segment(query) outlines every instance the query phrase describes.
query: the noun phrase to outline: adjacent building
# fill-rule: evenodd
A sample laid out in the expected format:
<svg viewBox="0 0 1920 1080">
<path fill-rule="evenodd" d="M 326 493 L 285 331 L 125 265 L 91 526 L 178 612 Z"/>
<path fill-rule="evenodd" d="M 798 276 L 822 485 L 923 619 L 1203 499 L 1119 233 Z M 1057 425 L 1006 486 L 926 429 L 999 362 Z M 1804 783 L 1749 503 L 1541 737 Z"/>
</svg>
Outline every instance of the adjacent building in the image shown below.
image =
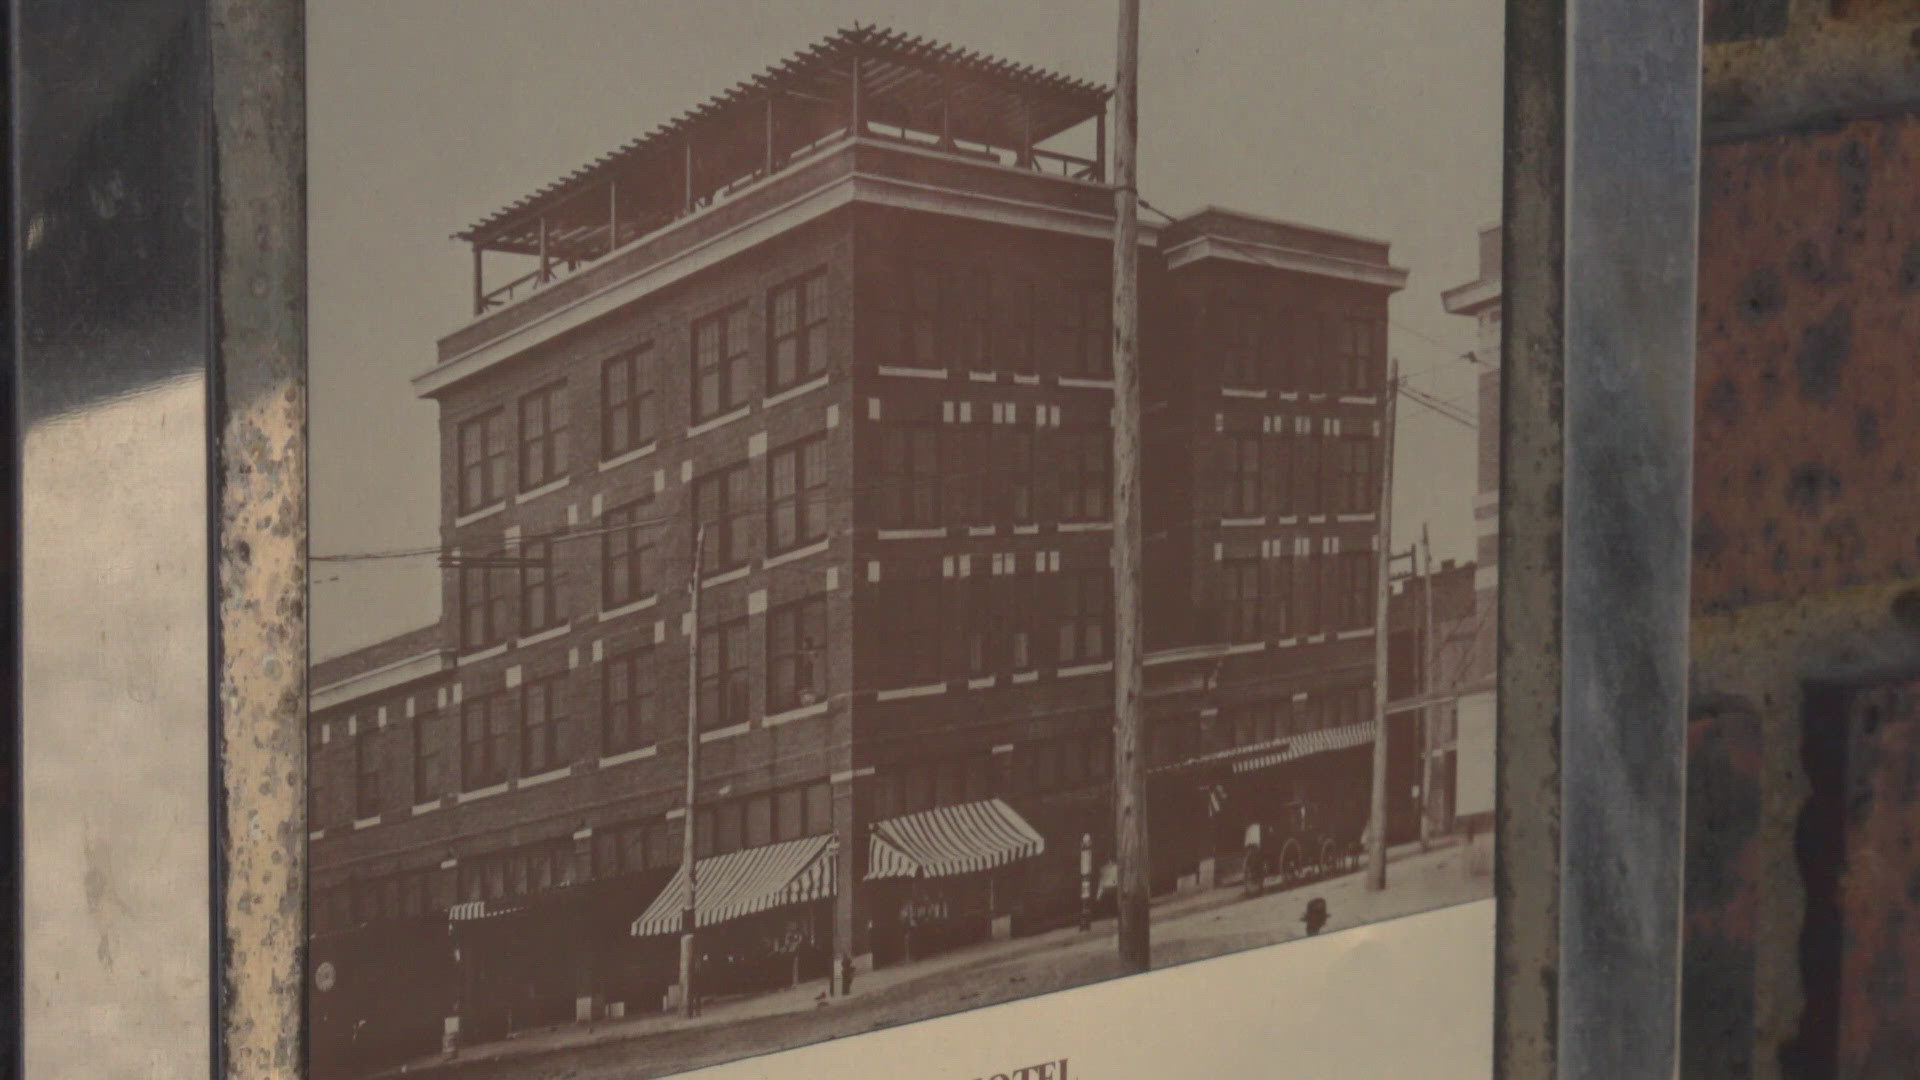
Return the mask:
<svg viewBox="0 0 1920 1080">
<path fill-rule="evenodd" d="M 313 669 L 312 947 L 330 988 L 315 992 L 315 1053 L 350 1042 L 399 1055 L 530 1024 L 658 1009 L 676 1000 L 690 712 L 699 750 L 694 805 L 702 993 L 744 992 L 1070 922 L 1100 897 L 1099 867 L 1112 858 L 1111 230 L 1103 87 L 880 30 L 847 30 L 462 231 L 473 256 L 473 320 L 447 336 L 412 387 L 440 408 L 445 615 L 441 623 Z M 1149 724 L 1156 889 L 1219 883 L 1234 874 L 1243 823 L 1301 799 L 1356 842 L 1368 794 L 1387 300 L 1406 281 L 1382 242 L 1211 208 L 1141 235 Z"/>
</svg>

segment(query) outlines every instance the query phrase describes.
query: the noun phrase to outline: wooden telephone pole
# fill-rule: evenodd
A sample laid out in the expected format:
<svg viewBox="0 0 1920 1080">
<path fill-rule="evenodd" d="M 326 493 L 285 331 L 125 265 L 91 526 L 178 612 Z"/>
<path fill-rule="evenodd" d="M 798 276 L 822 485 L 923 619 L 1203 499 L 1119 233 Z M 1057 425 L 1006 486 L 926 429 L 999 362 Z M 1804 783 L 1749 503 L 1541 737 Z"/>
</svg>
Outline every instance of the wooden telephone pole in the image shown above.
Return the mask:
<svg viewBox="0 0 1920 1080">
<path fill-rule="evenodd" d="M 1384 411 L 1378 533 L 1379 566 L 1376 585 L 1374 692 L 1376 720 L 1374 737 L 1366 887 L 1370 891 L 1383 891 L 1386 884 L 1386 828 L 1388 744 L 1388 621 L 1390 586 L 1388 570 L 1390 550 L 1396 405 L 1399 392 L 1398 363 L 1390 360 Z"/>
<path fill-rule="evenodd" d="M 1420 839 L 1423 851 L 1430 844 L 1434 825 L 1433 772 L 1435 705 L 1430 701 L 1436 689 L 1437 642 L 1434 637 L 1434 579 L 1430 538 L 1427 526 L 1423 521 L 1421 533 L 1421 561 L 1423 572 L 1423 626 L 1420 638 L 1422 645 L 1420 664 L 1422 693 L 1429 701 L 1421 710 L 1421 776 Z"/>
<path fill-rule="evenodd" d="M 1138 220 L 1137 161 L 1139 0 L 1120 0 L 1113 177 L 1117 199 L 1113 274 L 1114 466 L 1115 685 L 1116 689 L 1115 764 L 1114 778 L 1118 885 L 1118 950 L 1124 970 L 1138 972 L 1150 968 L 1150 908 L 1148 834 L 1145 803 L 1146 765 L 1143 749 L 1143 659 L 1140 585 L 1142 537 L 1139 472 L 1141 409 L 1138 364 Z"/>
<path fill-rule="evenodd" d="M 700 615 L 705 527 L 704 523 L 696 529 L 689 585 L 690 609 L 688 618 L 687 725 L 687 743 L 684 799 L 683 864 L 686 880 L 680 943 L 680 981 L 684 1017 L 691 1018 L 698 1014 L 695 989 L 695 937 L 697 925 L 696 897 L 697 877 L 695 808 L 700 740 L 698 700 L 699 686 Z"/>
</svg>

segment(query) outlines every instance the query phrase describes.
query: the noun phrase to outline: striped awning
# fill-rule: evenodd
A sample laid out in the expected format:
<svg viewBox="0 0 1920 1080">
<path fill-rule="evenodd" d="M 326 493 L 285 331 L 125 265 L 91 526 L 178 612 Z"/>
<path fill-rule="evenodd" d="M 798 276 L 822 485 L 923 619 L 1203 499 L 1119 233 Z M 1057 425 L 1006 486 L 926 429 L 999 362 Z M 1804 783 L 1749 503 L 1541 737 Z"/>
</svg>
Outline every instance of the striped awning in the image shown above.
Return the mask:
<svg viewBox="0 0 1920 1080">
<path fill-rule="evenodd" d="M 827 834 L 743 850 L 699 860 L 696 895 L 696 925 L 705 927 L 773 908 L 831 897 L 835 891 L 835 838 Z M 680 932 L 686 896 L 686 875 L 683 866 L 631 927 L 632 935 L 641 937 Z"/>
<path fill-rule="evenodd" d="M 882 821 L 872 828 L 868 880 L 905 877 L 940 877 L 989 869 L 1040 854 L 1046 846 L 1041 835 L 1009 806 L 998 798 L 915 813 Z"/>
<path fill-rule="evenodd" d="M 1233 771 L 1238 774 L 1278 765 L 1315 754 L 1349 748 L 1370 742 L 1374 738 L 1375 725 L 1372 721 L 1323 729 L 1290 738 L 1284 745 L 1267 752 L 1249 757 L 1234 764 Z"/>
<path fill-rule="evenodd" d="M 503 900 L 480 900 L 454 904 L 448 911 L 449 921 L 458 922 L 478 920 L 514 913 L 523 909 L 519 903 Z"/>
</svg>

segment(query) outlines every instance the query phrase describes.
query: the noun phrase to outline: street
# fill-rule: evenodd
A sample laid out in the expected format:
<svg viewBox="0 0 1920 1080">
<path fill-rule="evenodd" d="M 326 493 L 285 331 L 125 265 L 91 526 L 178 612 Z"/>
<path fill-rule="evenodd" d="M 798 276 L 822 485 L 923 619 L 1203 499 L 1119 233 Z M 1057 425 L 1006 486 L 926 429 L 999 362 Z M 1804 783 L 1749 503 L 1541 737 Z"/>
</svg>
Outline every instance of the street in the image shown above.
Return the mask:
<svg viewBox="0 0 1920 1080">
<path fill-rule="evenodd" d="M 527 1032 L 503 1042 L 471 1048 L 455 1059 L 416 1062 L 405 1074 L 464 1079 L 529 1078 L 540 1080 L 631 1080 L 661 1076 L 1101 981 L 1119 973 L 1111 920 L 1101 920 L 1087 933 L 1066 929 L 1007 942 L 988 943 L 858 978 L 852 998 L 826 1004 L 818 984 L 715 1006 L 694 1022 L 659 1016 Z M 1491 892 L 1491 853 L 1484 837 L 1471 849 L 1447 845 L 1422 854 L 1412 846 L 1395 851 L 1386 892 L 1368 893 L 1360 872 L 1246 900 L 1236 886 L 1173 897 L 1156 904 L 1153 926 L 1153 964 L 1156 969 L 1302 937 L 1301 914 L 1310 899 L 1323 899 L 1328 907 L 1326 933 L 1486 897 Z"/>
</svg>

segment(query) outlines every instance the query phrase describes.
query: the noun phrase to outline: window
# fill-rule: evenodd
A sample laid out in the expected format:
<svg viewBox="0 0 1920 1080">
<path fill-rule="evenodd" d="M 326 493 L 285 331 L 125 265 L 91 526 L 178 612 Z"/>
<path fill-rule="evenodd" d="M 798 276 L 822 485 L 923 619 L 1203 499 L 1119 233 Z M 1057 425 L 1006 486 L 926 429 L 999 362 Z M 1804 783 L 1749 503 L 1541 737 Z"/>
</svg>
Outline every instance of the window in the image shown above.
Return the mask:
<svg viewBox="0 0 1920 1080">
<path fill-rule="evenodd" d="M 553 542 L 551 538 L 530 538 L 522 541 L 520 549 L 520 613 L 523 634 L 534 634 L 559 626 L 565 620 L 560 607 L 553 564 Z"/>
<path fill-rule="evenodd" d="M 1003 664 L 1004 637 L 999 635 L 1000 621 L 993 604 L 992 578 L 988 576 L 971 576 L 955 582 L 955 594 L 958 601 L 955 623 L 958 669 L 960 674 L 967 677 L 981 677 L 993 672 Z"/>
<path fill-rule="evenodd" d="M 1325 609 L 1320 587 L 1323 557 L 1319 553 L 1311 552 L 1294 559 L 1296 574 L 1295 596 L 1299 631 L 1303 634 L 1316 634 L 1325 629 Z"/>
<path fill-rule="evenodd" d="M 1290 516 L 1295 513 L 1293 473 L 1295 464 L 1292 458 L 1294 442 L 1290 431 L 1271 434 L 1264 439 L 1265 460 L 1262 467 L 1266 486 L 1265 503 L 1269 513 L 1280 516 Z"/>
<path fill-rule="evenodd" d="M 801 788 L 790 788 L 776 793 L 774 800 L 775 826 L 775 842 L 782 842 L 799 838 L 808 834 L 805 810 L 805 791 Z"/>
<path fill-rule="evenodd" d="M 504 782 L 511 768 L 512 726 L 508 697 L 500 692 L 470 698 L 463 704 L 463 745 L 462 774 L 463 790 L 469 791 Z"/>
<path fill-rule="evenodd" d="M 995 304 L 994 365 L 999 369 L 1018 374 L 1027 374 L 1033 372 L 1034 332 L 1037 287 L 1028 281 L 1003 278 L 1000 282 Z"/>
<path fill-rule="evenodd" d="M 1109 515 L 1108 507 L 1112 491 L 1110 434 L 1105 431 L 1067 431 L 1059 433 L 1057 444 L 1060 456 L 1061 484 L 1061 521 L 1105 521 Z"/>
<path fill-rule="evenodd" d="M 653 656 L 651 650 L 640 650 L 611 657 L 603 668 L 603 720 L 602 745 L 604 753 L 612 755 L 634 750 L 650 743 L 653 729 Z"/>
<path fill-rule="evenodd" d="M 355 790 L 355 816 L 362 819 L 377 816 L 381 810 L 381 760 L 374 730 L 363 730 L 353 739 L 354 747 L 356 777 Z"/>
<path fill-rule="evenodd" d="M 1110 623 L 1112 582 L 1109 573 L 1099 570 L 1081 570 L 1061 574 L 1060 618 L 1057 663 L 1061 667 L 1104 661 L 1110 657 Z"/>
<path fill-rule="evenodd" d="M 774 553 L 790 550 L 825 539 L 827 535 L 827 441 L 823 434 L 775 451 L 768 458 L 769 489 L 773 498 L 768 511 L 768 549 Z"/>
<path fill-rule="evenodd" d="M 608 358 L 602 366 L 602 401 L 601 452 L 605 460 L 636 450 L 656 439 L 656 423 L 653 372 L 654 357 L 651 344 Z"/>
<path fill-rule="evenodd" d="M 1295 632 L 1296 614 L 1293 609 L 1294 573 L 1294 560 L 1290 554 L 1283 553 L 1271 563 L 1272 570 L 1271 587 L 1267 592 L 1267 610 L 1271 625 L 1271 636 L 1275 638 L 1287 638 Z"/>
<path fill-rule="evenodd" d="M 769 299 L 769 330 L 770 336 L 768 389 L 776 391 L 790 387 L 825 372 L 828 359 L 828 276 L 824 268 L 773 289 Z"/>
<path fill-rule="evenodd" d="M 642 500 L 609 510 L 603 517 L 602 552 L 602 609 L 609 610 L 635 602 L 654 593 L 657 587 L 654 545 L 648 539 L 653 523 L 642 518 L 642 511 L 650 500 Z"/>
<path fill-rule="evenodd" d="M 948 521 L 955 524 L 979 524 L 989 520 L 988 495 L 992 464 L 989 447 L 990 428 L 975 424 L 951 424 L 944 427 L 944 460 L 951 463 L 945 473 L 946 489 L 944 510 Z"/>
<path fill-rule="evenodd" d="M 940 275 L 938 266 L 923 263 L 913 265 L 909 271 L 907 360 L 913 366 L 935 368 L 943 366 L 939 348 L 939 293 Z"/>
<path fill-rule="evenodd" d="M 660 819 L 650 824 L 647 829 L 645 852 L 648 869 L 658 869 L 679 866 L 684 856 L 684 824 Z"/>
<path fill-rule="evenodd" d="M 1059 322 L 1062 374 L 1071 377 L 1103 377 L 1111 373 L 1111 295 L 1103 287 L 1081 285 L 1062 287 L 1055 315 Z"/>
<path fill-rule="evenodd" d="M 748 310 L 744 303 L 694 322 L 692 329 L 694 376 L 693 398 L 695 423 L 707 420 L 745 405 L 748 392 Z"/>
<path fill-rule="evenodd" d="M 730 853 L 740 850 L 744 845 L 744 807 L 740 801 L 734 800 L 718 804 L 714 809 L 714 840 L 712 853 L 717 855 Z"/>
<path fill-rule="evenodd" d="M 939 580 L 883 580 L 877 591 L 877 633 L 870 643 L 875 670 L 874 685 L 884 688 L 931 684 L 942 680 L 942 642 L 946 639 L 942 617 L 942 592 Z"/>
<path fill-rule="evenodd" d="M 1336 324 L 1340 332 L 1339 344 L 1339 390 L 1351 394 L 1364 394 L 1373 391 L 1385 352 L 1386 325 L 1384 321 L 1355 313 Z"/>
<path fill-rule="evenodd" d="M 1224 306 L 1218 328 L 1221 353 L 1221 377 L 1225 384 L 1238 387 L 1259 387 L 1265 385 L 1261 344 L 1262 312 L 1252 303 L 1230 303 Z"/>
<path fill-rule="evenodd" d="M 439 713 L 424 713 L 417 718 L 413 727 L 413 800 L 416 805 L 438 800 L 447 790 L 444 768 L 443 723 Z"/>
<path fill-rule="evenodd" d="M 993 428 L 997 496 L 1001 503 L 1001 516 L 1015 523 L 1027 523 L 1035 520 L 1033 432 L 1029 429 L 1007 425 Z"/>
<path fill-rule="evenodd" d="M 458 456 L 460 464 L 460 510 L 462 514 L 472 513 L 501 501 L 506 496 L 508 480 L 508 437 L 504 410 L 496 409 L 463 422 L 458 428 Z"/>
<path fill-rule="evenodd" d="M 783 712 L 825 700 L 826 599 L 823 595 L 772 609 L 768 616 L 768 711 Z"/>
<path fill-rule="evenodd" d="M 569 762 L 567 677 L 564 673 L 527 683 L 523 713 L 521 753 L 524 771 L 529 774 L 539 774 L 564 766 Z"/>
<path fill-rule="evenodd" d="M 567 448 L 568 413 L 565 382 L 556 382 L 532 392 L 520 399 L 520 480 L 522 490 L 529 490 L 560 479 L 565 475 L 568 467 Z"/>
<path fill-rule="evenodd" d="M 1374 490 L 1373 465 L 1373 444 L 1368 438 L 1348 436 L 1335 442 L 1336 462 L 1339 473 L 1336 485 L 1339 494 L 1340 508 L 1343 512 L 1357 514 L 1369 512 L 1373 507 L 1377 494 Z"/>
<path fill-rule="evenodd" d="M 468 651 L 489 648 L 504 641 L 509 627 L 509 607 L 511 599 L 511 571 L 487 565 L 483 559 L 479 565 L 463 566 L 460 570 L 462 617 L 462 648 Z"/>
<path fill-rule="evenodd" d="M 1262 639 L 1264 631 L 1261 620 L 1261 563 L 1253 559 L 1235 559 L 1220 563 L 1223 588 L 1221 612 L 1225 639 L 1230 642 L 1245 642 Z"/>
<path fill-rule="evenodd" d="M 943 293 L 943 351 L 948 366 L 968 370 L 981 370 L 988 366 L 986 334 L 990 317 L 989 304 L 990 278 L 985 268 L 953 267 L 946 272 Z"/>
<path fill-rule="evenodd" d="M 1372 558 L 1371 552 L 1343 552 L 1339 557 L 1341 598 L 1339 611 L 1343 628 L 1356 629 L 1372 625 L 1375 605 Z"/>
<path fill-rule="evenodd" d="M 1235 518 L 1257 517 L 1261 512 L 1262 475 L 1261 470 L 1262 445 L 1258 434 L 1225 435 L 1220 446 L 1222 467 L 1221 484 L 1224 516 Z"/>
<path fill-rule="evenodd" d="M 699 677 L 699 719 L 703 729 L 721 728 L 747 722 L 750 693 L 749 651 L 746 619 L 740 619 L 702 631 L 700 638 Z"/>
<path fill-rule="evenodd" d="M 744 801 L 744 846 L 751 848 L 764 846 L 772 843 L 772 798 L 768 795 L 761 795 Z"/>
<path fill-rule="evenodd" d="M 1006 574 L 993 579 L 999 583 L 999 599 L 994 608 L 1000 621 L 998 636 L 1005 644 L 1007 663 L 1013 672 L 1031 671 L 1039 666 L 1034 629 L 1035 583 L 1032 574 Z"/>
<path fill-rule="evenodd" d="M 1297 432 L 1291 440 L 1296 464 L 1293 492 L 1295 512 L 1300 514 L 1315 515 L 1326 512 L 1321 497 L 1323 482 L 1321 475 L 1320 449 L 1323 441 L 1315 432 Z"/>
<path fill-rule="evenodd" d="M 940 524 L 940 479 L 939 428 L 931 425 L 889 425 L 881 429 L 878 500 L 878 525 L 883 528 L 929 528 Z"/>
<path fill-rule="evenodd" d="M 749 559 L 749 529 L 751 517 L 751 476 L 748 465 L 744 463 L 716 471 L 697 479 L 694 486 L 696 522 L 705 529 L 702 574 L 713 574 L 744 565 Z"/>
</svg>

